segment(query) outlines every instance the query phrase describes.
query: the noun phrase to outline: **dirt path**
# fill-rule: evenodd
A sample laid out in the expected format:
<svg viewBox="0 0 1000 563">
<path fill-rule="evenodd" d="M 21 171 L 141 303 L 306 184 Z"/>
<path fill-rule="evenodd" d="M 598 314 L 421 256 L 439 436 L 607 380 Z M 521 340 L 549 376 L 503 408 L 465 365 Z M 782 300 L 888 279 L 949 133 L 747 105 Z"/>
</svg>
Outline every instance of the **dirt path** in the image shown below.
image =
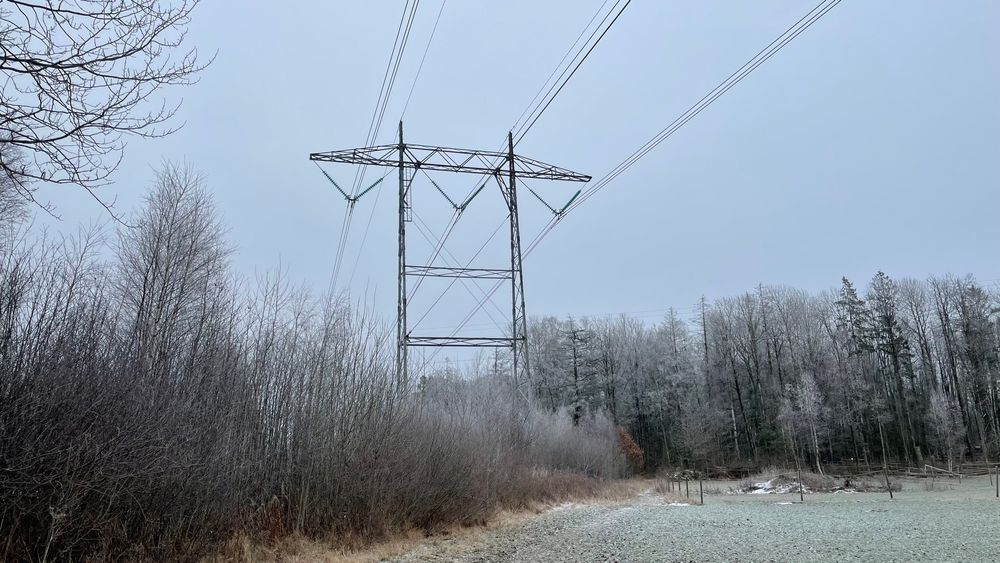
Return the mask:
<svg viewBox="0 0 1000 563">
<path fill-rule="evenodd" d="M 648 493 L 631 502 L 612 506 L 567 506 L 554 509 L 526 521 L 468 537 L 436 540 L 398 558 L 397 562 L 462 561 L 466 562 L 613 561 L 1000 561 L 1000 502 L 985 492 L 989 484 L 967 480 L 961 487 L 949 485 L 945 491 L 926 492 L 911 486 L 890 502 L 884 494 L 809 494 L 801 505 L 796 495 L 713 495 L 706 498 L 706 506 L 676 506 Z"/>
</svg>

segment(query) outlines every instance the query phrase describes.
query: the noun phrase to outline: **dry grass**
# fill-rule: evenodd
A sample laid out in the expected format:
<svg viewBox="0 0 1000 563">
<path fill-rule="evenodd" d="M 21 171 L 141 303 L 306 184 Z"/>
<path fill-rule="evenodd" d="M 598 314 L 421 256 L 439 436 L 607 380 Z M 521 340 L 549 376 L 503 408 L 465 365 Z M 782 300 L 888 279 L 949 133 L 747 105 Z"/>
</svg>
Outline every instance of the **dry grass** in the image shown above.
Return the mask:
<svg viewBox="0 0 1000 563">
<path fill-rule="evenodd" d="M 516 498 L 506 499 L 506 505 L 498 508 L 490 517 L 475 525 L 454 525 L 431 534 L 412 528 L 400 531 L 392 536 L 373 542 L 360 538 L 346 538 L 310 539 L 294 533 L 271 545 L 259 542 L 243 533 L 225 542 L 218 554 L 202 559 L 202 563 L 348 563 L 371 563 L 403 554 L 430 540 L 468 536 L 515 523 L 539 514 L 563 503 L 596 504 L 612 504 L 626 501 L 655 488 L 655 482 L 645 479 L 600 480 L 566 472 L 550 471 L 537 471 L 519 487 Z M 682 501 L 684 496 L 664 495 L 670 501 Z"/>
<path fill-rule="evenodd" d="M 923 485 L 923 490 L 928 492 L 941 491 L 949 491 L 954 489 L 955 485 L 951 483 L 935 480 L 924 480 Z"/>
<path fill-rule="evenodd" d="M 862 477 L 858 478 L 850 478 L 844 480 L 845 484 L 850 484 L 844 488 L 849 488 L 861 492 L 886 492 L 887 490 L 884 479 L 880 477 Z M 894 481 L 890 480 L 892 491 L 897 492 L 902 490 L 902 486 L 899 481 Z"/>
<path fill-rule="evenodd" d="M 662 495 L 675 494 L 676 482 L 668 479 L 659 478 L 654 480 L 653 490 L 657 493 Z"/>
<path fill-rule="evenodd" d="M 597 501 L 610 502 L 632 498 L 642 491 L 639 480 L 605 480 L 592 478 L 581 474 L 563 471 L 535 470 L 528 479 L 521 482 L 510 497 L 502 501 L 503 508 L 516 511 L 526 510 L 539 512 L 559 503 L 570 502 L 593 502 Z"/>
<path fill-rule="evenodd" d="M 699 488 L 700 482 L 696 473 L 689 470 L 679 471 L 660 470 L 650 482 L 652 491 L 658 494 L 669 502 L 683 502 L 693 504 L 701 504 L 699 498 Z M 706 488 L 704 493 L 709 494 Z"/>
<path fill-rule="evenodd" d="M 679 482 L 675 480 L 672 481 L 668 478 L 659 477 L 651 480 L 647 487 L 668 502 L 679 502 L 693 504 L 700 504 L 698 486 L 698 481 L 688 482 L 688 489 L 685 489 L 685 485 L 683 481 Z"/>
<path fill-rule="evenodd" d="M 272 546 L 262 544 L 245 535 L 239 535 L 226 543 L 219 554 L 203 559 L 202 563 L 262 563 L 266 562 L 299 563 L 375 562 L 404 553 L 426 539 L 422 532 L 411 530 L 391 539 L 364 547 L 346 547 L 341 542 L 310 539 L 297 534 L 290 535 Z"/>
</svg>

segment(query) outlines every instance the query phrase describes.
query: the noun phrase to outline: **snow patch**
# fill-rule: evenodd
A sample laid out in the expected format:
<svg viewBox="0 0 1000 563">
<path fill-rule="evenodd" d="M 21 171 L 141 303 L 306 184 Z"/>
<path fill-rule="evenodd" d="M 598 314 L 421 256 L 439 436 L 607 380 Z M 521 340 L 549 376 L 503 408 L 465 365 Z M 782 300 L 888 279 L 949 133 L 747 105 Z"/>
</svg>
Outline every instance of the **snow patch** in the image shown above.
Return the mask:
<svg viewBox="0 0 1000 563">
<path fill-rule="evenodd" d="M 570 502 L 566 502 L 555 506 L 550 509 L 550 511 L 561 511 L 581 507 L 582 505 L 578 503 Z"/>
<path fill-rule="evenodd" d="M 668 506 L 692 506 L 688 503 L 678 502 L 671 502 L 673 503 L 669 503 Z"/>
<path fill-rule="evenodd" d="M 785 494 L 798 492 L 800 487 L 799 483 L 792 481 L 788 481 L 777 477 L 767 481 L 754 483 L 738 491 L 747 494 Z M 811 493 L 808 487 L 802 486 L 802 493 Z"/>
</svg>

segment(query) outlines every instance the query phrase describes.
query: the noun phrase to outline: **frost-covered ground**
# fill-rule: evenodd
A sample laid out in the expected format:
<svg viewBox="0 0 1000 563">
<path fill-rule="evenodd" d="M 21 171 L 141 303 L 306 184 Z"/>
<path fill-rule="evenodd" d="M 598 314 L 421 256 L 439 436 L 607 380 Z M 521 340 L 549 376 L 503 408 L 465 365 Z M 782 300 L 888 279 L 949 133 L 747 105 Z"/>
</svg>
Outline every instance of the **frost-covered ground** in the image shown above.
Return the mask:
<svg viewBox="0 0 1000 563">
<path fill-rule="evenodd" d="M 408 562 L 429 561 L 791 561 L 1000 561 L 1000 501 L 996 500 L 987 478 L 966 479 L 962 483 L 937 481 L 937 491 L 924 491 L 924 481 L 907 482 L 892 502 L 885 493 L 807 494 L 805 503 L 798 503 L 798 494 L 746 495 L 706 495 L 706 506 L 673 505 L 652 495 L 639 496 L 634 502 L 611 506 L 579 505 L 564 506 L 519 523 L 468 537 L 434 540 L 395 560 Z M 724 490 L 727 484 L 712 484 Z"/>
</svg>

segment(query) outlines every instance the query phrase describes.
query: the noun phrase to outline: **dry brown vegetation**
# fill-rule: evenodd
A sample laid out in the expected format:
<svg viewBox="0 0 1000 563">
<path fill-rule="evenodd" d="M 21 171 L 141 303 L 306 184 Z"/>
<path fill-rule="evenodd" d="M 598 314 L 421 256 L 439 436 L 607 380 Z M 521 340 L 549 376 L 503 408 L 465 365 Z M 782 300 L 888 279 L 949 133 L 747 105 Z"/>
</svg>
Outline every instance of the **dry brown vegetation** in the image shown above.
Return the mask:
<svg viewBox="0 0 1000 563">
<path fill-rule="evenodd" d="M 432 533 L 408 527 L 374 542 L 359 538 L 332 537 L 328 538 L 308 538 L 294 533 L 270 544 L 261 542 L 244 534 L 240 534 L 226 542 L 220 551 L 204 559 L 201 563 L 227 563 L 266 562 L 369 563 L 402 554 L 433 538 L 460 537 L 513 524 L 567 502 L 592 504 L 625 502 L 650 489 L 651 481 L 644 479 L 599 480 L 563 472 L 538 472 L 526 481 L 530 483 L 526 492 L 538 495 L 535 499 L 523 498 L 514 506 L 500 507 L 480 523 L 448 526 Z M 665 495 L 671 499 L 677 500 L 673 495 Z"/>
</svg>

